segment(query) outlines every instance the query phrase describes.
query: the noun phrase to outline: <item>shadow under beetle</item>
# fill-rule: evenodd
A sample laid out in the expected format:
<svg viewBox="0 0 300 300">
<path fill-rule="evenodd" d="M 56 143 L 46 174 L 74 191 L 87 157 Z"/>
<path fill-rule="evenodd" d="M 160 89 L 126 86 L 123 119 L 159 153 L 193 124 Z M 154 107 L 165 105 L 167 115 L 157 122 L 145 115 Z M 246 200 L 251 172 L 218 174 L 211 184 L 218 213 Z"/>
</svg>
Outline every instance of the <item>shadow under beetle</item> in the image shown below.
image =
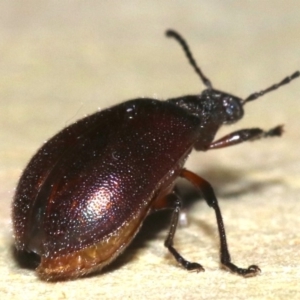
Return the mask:
<svg viewBox="0 0 300 300">
<path fill-rule="evenodd" d="M 183 177 L 192 183 L 202 194 L 207 203 L 215 211 L 220 240 L 220 257 L 222 266 L 234 273 L 244 276 L 255 276 L 260 270 L 258 266 L 252 265 L 247 268 L 241 268 L 232 263 L 227 244 L 225 230 L 218 202 L 211 185 L 201 177 L 183 168 L 184 164 L 191 150 L 204 151 L 225 147 L 256 139 L 282 135 L 282 125 L 266 131 L 259 128 L 241 129 L 214 141 L 214 137 L 221 125 L 236 122 L 243 117 L 245 104 L 262 96 L 266 93 L 274 90 L 296 78 L 300 75 L 299 71 L 266 89 L 252 94 L 244 99 L 214 89 L 209 79 L 205 76 L 197 65 L 184 39 L 176 31 L 170 30 L 165 33 L 179 42 L 192 66 L 201 79 L 206 88 L 201 94 L 184 96 L 164 101 L 140 98 L 128 101 L 88 116 L 65 128 L 43 145 L 33 157 L 24 171 L 17 186 L 13 204 L 13 225 L 16 248 L 21 251 L 34 252 L 42 258 L 37 270 L 38 275 L 45 280 L 59 280 L 75 278 L 102 268 L 116 258 L 128 245 L 139 230 L 145 218 L 151 213 L 161 209 L 173 209 L 169 232 L 164 244 L 179 263 L 187 270 L 204 271 L 203 267 L 198 263 L 190 262 L 181 256 L 172 244 L 177 225 L 181 206 L 181 200 L 174 190 L 176 178 Z"/>
</svg>

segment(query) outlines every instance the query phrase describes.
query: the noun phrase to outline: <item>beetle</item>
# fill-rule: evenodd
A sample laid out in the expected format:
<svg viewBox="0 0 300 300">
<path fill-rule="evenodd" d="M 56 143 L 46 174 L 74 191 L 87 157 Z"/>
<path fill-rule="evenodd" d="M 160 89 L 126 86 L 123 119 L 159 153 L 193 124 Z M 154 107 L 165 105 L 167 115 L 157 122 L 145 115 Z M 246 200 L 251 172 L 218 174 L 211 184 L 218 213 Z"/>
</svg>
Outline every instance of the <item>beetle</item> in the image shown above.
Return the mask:
<svg viewBox="0 0 300 300">
<path fill-rule="evenodd" d="M 188 261 L 172 246 L 182 202 L 175 188 L 175 180 L 179 177 L 185 178 L 197 188 L 207 203 L 215 211 L 220 241 L 220 259 L 222 266 L 232 272 L 246 277 L 257 275 L 261 271 L 257 265 L 251 265 L 246 268 L 241 268 L 232 263 L 227 244 L 225 230 L 220 209 L 212 186 L 203 178 L 184 168 L 185 162 L 192 150 L 201 151 L 208 151 L 262 138 L 282 135 L 282 126 L 278 126 L 266 131 L 259 128 L 251 128 L 235 131 L 217 140 L 213 140 L 221 125 L 235 123 L 243 117 L 245 104 L 258 98 L 288 83 L 300 75 L 299 71 L 266 89 L 252 94 L 245 99 L 214 89 L 211 82 L 197 65 L 186 42 L 179 33 L 173 30 L 167 30 L 166 35 L 176 40 L 182 47 L 191 65 L 207 88 L 200 94 L 183 96 L 162 101 L 148 98 L 130 100 L 95 113 L 80 120 L 63 129 L 43 145 L 32 158 L 21 176 L 14 196 L 12 214 L 16 250 L 36 253 L 41 259 L 37 272 L 41 279 L 55 281 L 75 278 L 102 269 L 122 253 L 136 235 L 145 219 L 150 213 L 163 209 L 173 210 L 168 234 L 164 244 L 180 265 L 187 270 L 203 271 L 205 269 L 198 263 Z"/>
</svg>

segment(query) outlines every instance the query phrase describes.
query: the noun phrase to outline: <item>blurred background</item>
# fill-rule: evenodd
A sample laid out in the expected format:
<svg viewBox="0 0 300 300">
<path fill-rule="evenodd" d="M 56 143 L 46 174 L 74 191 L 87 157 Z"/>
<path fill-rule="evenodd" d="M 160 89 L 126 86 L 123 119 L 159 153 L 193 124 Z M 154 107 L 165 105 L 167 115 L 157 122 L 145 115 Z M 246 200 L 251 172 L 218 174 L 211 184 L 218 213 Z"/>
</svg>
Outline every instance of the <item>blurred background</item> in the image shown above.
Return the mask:
<svg viewBox="0 0 300 300">
<path fill-rule="evenodd" d="M 0 3 L 0 248 L 0 294 L 3 299 L 81 299 L 83 295 L 91 299 L 145 299 L 204 299 L 208 298 L 227 299 L 295 299 L 299 289 L 299 252 L 300 236 L 298 232 L 300 207 L 299 203 L 300 175 L 299 151 L 300 141 L 300 80 L 247 105 L 245 118 L 237 124 L 220 130 L 218 136 L 243 127 L 261 127 L 267 129 L 279 124 L 285 124 L 285 135 L 281 138 L 242 145 L 209 153 L 193 153 L 186 166 L 208 179 L 217 190 L 228 231 L 232 254 L 240 264 L 259 263 L 264 272 L 259 277 L 246 280 L 219 270 L 218 245 L 213 212 L 201 201 L 193 206 L 190 216 L 191 227 L 178 230 L 176 241 L 180 250 L 188 257 L 201 262 L 207 270 L 204 274 L 192 274 L 180 269 L 162 246 L 167 229 L 164 225 L 149 239 L 140 238 L 121 259 L 126 262 L 102 274 L 76 281 L 51 285 L 40 282 L 33 271 L 20 268 L 11 255 L 12 236 L 10 216 L 10 209 L 15 186 L 22 171 L 28 161 L 41 144 L 65 126 L 95 111 L 132 98 L 147 97 L 162 99 L 201 92 L 204 87 L 188 63 L 179 45 L 174 40 L 165 38 L 165 30 L 171 28 L 177 30 L 185 37 L 199 65 L 217 88 L 244 98 L 253 92 L 263 89 L 300 69 L 300 2 L 295 0 L 238 1 L 234 0 L 188 1 L 119 1 L 83 1 L 5 0 Z M 145 230 L 145 235 L 153 228 L 149 225 Z"/>
</svg>

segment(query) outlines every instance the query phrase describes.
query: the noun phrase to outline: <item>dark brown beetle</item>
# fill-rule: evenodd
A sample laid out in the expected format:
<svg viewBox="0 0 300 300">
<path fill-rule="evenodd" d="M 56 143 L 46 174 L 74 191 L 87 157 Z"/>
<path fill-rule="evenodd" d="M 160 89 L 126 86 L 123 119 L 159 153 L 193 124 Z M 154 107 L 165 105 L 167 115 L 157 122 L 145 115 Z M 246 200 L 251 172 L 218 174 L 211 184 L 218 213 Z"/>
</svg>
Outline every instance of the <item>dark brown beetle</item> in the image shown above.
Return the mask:
<svg viewBox="0 0 300 300">
<path fill-rule="evenodd" d="M 80 120 L 64 129 L 43 145 L 30 161 L 19 181 L 13 203 L 13 224 L 16 247 L 19 250 L 36 253 L 42 258 L 37 271 L 40 277 L 46 280 L 58 280 L 74 278 L 101 269 L 121 254 L 135 236 L 147 216 L 152 212 L 165 208 L 173 209 L 170 229 L 165 244 L 177 261 L 187 270 L 204 270 L 200 264 L 185 260 L 172 245 L 182 202 L 174 190 L 174 182 L 179 176 L 187 179 L 201 192 L 208 205 L 215 210 L 220 239 L 221 264 L 234 273 L 245 276 L 255 276 L 260 270 L 258 266 L 252 265 L 247 268 L 239 268 L 231 262 L 226 240 L 225 230 L 217 200 L 210 184 L 199 176 L 183 168 L 185 162 L 192 149 L 203 151 L 230 146 L 250 140 L 281 135 L 283 127 L 279 126 L 267 131 L 256 128 L 239 130 L 213 142 L 215 135 L 221 125 L 236 122 L 243 117 L 243 105 L 289 82 L 299 76 L 300 72 L 296 72 L 278 83 L 260 92 L 254 93 L 244 100 L 229 94 L 213 89 L 211 82 L 206 78 L 196 64 L 186 43 L 176 31 L 168 30 L 167 36 L 175 38 L 182 46 L 191 64 L 207 88 L 199 95 L 184 96 L 164 101 L 153 99 L 137 99 L 128 101 L 96 113 Z"/>
</svg>

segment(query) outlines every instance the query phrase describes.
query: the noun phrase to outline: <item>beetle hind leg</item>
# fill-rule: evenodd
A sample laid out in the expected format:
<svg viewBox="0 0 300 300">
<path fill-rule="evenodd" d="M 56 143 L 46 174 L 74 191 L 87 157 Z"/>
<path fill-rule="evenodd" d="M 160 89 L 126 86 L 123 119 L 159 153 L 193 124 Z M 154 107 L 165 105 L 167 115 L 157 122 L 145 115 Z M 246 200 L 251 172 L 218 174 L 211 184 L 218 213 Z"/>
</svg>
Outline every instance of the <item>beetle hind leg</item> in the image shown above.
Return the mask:
<svg viewBox="0 0 300 300">
<path fill-rule="evenodd" d="M 183 169 L 180 176 L 186 179 L 191 182 L 194 186 L 200 190 L 204 198 L 208 205 L 214 209 L 216 216 L 220 240 L 220 259 L 222 266 L 232 272 L 245 277 L 249 277 L 257 275 L 260 271 L 259 267 L 255 265 L 251 265 L 247 268 L 241 268 L 237 266 L 231 262 L 230 254 L 228 248 L 225 229 L 221 212 L 219 207 L 218 202 L 212 187 L 207 181 L 195 174 L 187 170 Z"/>
<path fill-rule="evenodd" d="M 194 262 L 190 262 L 185 259 L 179 253 L 173 246 L 173 241 L 177 226 L 178 223 L 181 206 L 181 201 L 179 197 L 174 193 L 167 195 L 168 199 L 168 202 L 171 207 L 173 207 L 173 213 L 171 219 L 169 232 L 164 244 L 166 248 L 167 248 L 181 266 L 190 271 L 204 271 L 204 268 L 199 264 Z"/>
</svg>

